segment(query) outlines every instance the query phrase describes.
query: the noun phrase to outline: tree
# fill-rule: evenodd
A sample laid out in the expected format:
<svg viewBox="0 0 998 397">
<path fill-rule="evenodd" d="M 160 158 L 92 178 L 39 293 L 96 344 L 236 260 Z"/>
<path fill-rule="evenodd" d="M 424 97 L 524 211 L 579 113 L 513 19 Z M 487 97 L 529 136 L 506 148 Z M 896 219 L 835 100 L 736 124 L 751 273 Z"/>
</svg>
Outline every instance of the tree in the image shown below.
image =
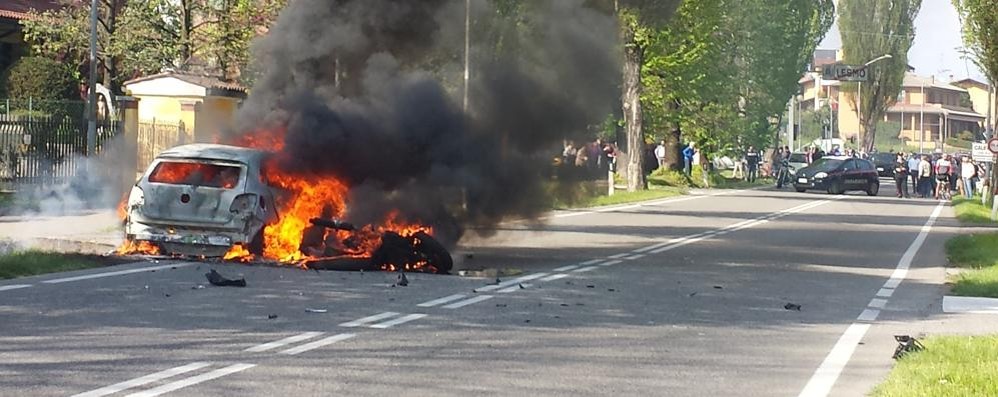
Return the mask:
<svg viewBox="0 0 998 397">
<path fill-rule="evenodd" d="M 6 88 L 8 97 L 16 99 L 52 100 L 71 99 L 77 92 L 77 80 L 66 66 L 54 60 L 45 57 L 22 57 L 8 71 Z"/>
<path fill-rule="evenodd" d="M 994 1 L 982 0 L 952 0 L 960 15 L 963 25 L 963 40 L 971 60 L 984 72 L 992 88 L 998 81 L 998 9 Z"/>
<path fill-rule="evenodd" d="M 847 64 L 862 65 L 887 53 L 893 57 L 880 61 L 870 67 L 872 77 L 862 85 L 862 92 L 857 92 L 859 84 L 848 84 L 844 88 L 852 93 L 849 99 L 855 109 L 857 102 L 863 107 L 859 109 L 860 124 L 865 132 L 862 136 L 862 147 L 868 151 L 873 149 L 876 137 L 876 122 L 882 119 L 887 110 L 896 102 L 908 64 L 907 54 L 913 42 L 914 36 L 913 22 L 921 6 L 921 0 L 841 0 L 839 4 L 839 24 L 842 41 L 843 59 Z"/>
</svg>

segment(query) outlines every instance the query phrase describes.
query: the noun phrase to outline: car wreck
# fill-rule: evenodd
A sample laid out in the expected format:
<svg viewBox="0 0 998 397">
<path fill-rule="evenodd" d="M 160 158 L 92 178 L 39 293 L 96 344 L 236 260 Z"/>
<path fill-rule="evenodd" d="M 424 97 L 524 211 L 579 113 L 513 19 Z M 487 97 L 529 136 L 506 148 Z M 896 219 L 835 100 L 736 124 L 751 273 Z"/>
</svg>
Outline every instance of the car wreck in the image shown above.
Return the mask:
<svg viewBox="0 0 998 397">
<path fill-rule="evenodd" d="M 192 144 L 175 147 L 160 153 L 133 187 L 124 205 L 125 247 L 145 247 L 158 254 L 242 260 L 262 259 L 294 264 L 302 267 L 331 270 L 398 270 L 446 273 L 454 266 L 450 254 L 429 232 L 432 228 L 419 226 L 394 228 L 369 225 L 358 227 L 335 218 L 331 207 L 324 204 L 322 212 L 307 220 L 308 227 L 301 228 L 294 255 L 268 254 L 266 229 L 286 221 L 296 221 L 301 214 L 281 213 L 281 199 L 290 193 L 281 187 L 268 184 L 264 169 L 270 153 L 263 150 L 216 144 Z M 126 248 L 122 253 L 134 253 Z"/>
</svg>

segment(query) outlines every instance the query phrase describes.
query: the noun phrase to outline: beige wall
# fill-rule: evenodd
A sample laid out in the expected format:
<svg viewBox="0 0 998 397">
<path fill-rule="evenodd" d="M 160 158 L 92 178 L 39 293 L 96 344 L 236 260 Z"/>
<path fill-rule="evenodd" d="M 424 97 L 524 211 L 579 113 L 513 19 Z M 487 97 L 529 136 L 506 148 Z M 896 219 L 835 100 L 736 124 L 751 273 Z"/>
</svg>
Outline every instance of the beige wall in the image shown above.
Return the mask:
<svg viewBox="0 0 998 397">
<path fill-rule="evenodd" d="M 985 89 L 977 86 L 971 86 L 967 87 L 974 110 L 978 113 L 987 116 L 988 98 L 988 94 Z M 998 108 L 998 101 L 993 95 L 991 103 L 992 107 L 992 117 L 995 117 L 995 108 Z"/>
</svg>

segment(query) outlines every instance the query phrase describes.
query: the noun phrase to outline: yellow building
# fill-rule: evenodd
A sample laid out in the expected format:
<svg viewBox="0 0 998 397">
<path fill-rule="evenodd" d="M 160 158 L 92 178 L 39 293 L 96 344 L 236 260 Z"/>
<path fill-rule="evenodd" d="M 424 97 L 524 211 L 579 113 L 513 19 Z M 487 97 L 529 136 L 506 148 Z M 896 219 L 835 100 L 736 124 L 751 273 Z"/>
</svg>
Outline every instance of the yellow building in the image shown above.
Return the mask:
<svg viewBox="0 0 998 397">
<path fill-rule="evenodd" d="M 995 122 L 995 118 L 998 117 L 998 98 L 989 85 L 971 78 L 968 78 L 952 83 L 967 90 L 974 110 L 978 113 L 990 118 L 993 127 Z"/>
<path fill-rule="evenodd" d="M 181 125 L 185 135 L 178 138 L 187 142 L 210 142 L 218 131 L 231 125 L 236 110 L 241 102 L 246 96 L 246 89 L 236 84 L 222 82 L 217 78 L 172 72 L 165 72 L 128 81 L 123 84 L 125 92 L 139 100 L 138 110 L 140 123 L 152 123 Z"/>
</svg>

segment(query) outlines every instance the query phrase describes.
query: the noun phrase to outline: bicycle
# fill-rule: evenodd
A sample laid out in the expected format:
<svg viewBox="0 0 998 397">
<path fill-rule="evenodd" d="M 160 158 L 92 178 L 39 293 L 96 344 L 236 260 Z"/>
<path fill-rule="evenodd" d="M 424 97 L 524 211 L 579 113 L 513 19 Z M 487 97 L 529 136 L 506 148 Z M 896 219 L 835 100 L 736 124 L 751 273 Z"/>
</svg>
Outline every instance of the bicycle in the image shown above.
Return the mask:
<svg viewBox="0 0 998 397">
<path fill-rule="evenodd" d="M 936 184 L 936 190 L 935 195 L 936 199 L 947 200 L 951 200 L 950 184 L 948 176 L 944 179 L 940 179 L 937 175 Z"/>
</svg>

